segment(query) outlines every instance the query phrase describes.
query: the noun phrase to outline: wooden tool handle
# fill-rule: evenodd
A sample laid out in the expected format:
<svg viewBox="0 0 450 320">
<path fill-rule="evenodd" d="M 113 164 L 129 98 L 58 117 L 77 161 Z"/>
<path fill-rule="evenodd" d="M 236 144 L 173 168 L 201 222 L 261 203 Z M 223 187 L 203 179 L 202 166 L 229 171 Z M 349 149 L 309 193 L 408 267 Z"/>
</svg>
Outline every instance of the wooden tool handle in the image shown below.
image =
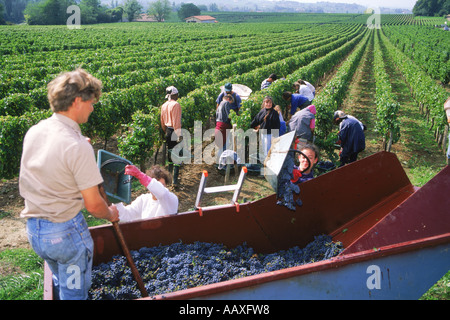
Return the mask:
<svg viewBox="0 0 450 320">
<path fill-rule="evenodd" d="M 138 285 L 138 287 L 141 293 L 142 297 L 148 297 L 148 294 L 145 287 L 141 277 L 135 265 L 125 241 L 124 237 L 122 233 L 118 222 L 112 222 L 116 234 L 125 256 L 126 257 L 134 277 Z"/>
<path fill-rule="evenodd" d="M 132 258 L 124 237 L 119 225 L 118 221 L 114 221 L 116 222 L 112 222 L 113 227 L 118 240 L 124 254 L 131 269 L 133 275 L 137 283 L 139 289 L 141 293 L 142 297 L 147 297 L 149 296 L 141 277 L 136 267 Z M 99 184 L 99 190 L 100 194 L 104 199 L 107 202 L 108 206 L 112 204 L 109 201 L 104 188 L 103 184 Z"/>
</svg>

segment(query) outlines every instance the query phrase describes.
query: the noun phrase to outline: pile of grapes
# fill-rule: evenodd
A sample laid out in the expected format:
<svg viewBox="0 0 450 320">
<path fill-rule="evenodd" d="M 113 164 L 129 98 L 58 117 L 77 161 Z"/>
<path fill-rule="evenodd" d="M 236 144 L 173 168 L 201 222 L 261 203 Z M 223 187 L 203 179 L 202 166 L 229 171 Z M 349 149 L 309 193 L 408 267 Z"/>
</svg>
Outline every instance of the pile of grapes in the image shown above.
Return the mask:
<svg viewBox="0 0 450 320">
<path fill-rule="evenodd" d="M 317 237 L 303 249 L 296 247 L 270 254 L 259 254 L 245 244 L 245 243 L 230 250 L 221 244 L 198 242 L 191 244 L 184 244 L 180 242 L 169 245 L 149 248 L 144 247 L 136 251 L 131 251 L 132 257 L 150 296 L 181 290 L 214 283 L 287 268 L 328 259 L 339 254 L 343 250 L 341 242 L 333 242 L 330 236 L 322 235 Z M 119 300 L 140 298 L 141 294 L 125 257 L 117 255 L 113 257 L 112 261 L 94 267 L 92 273 L 92 285 L 88 295 L 91 300 L 103 300 L 110 299 Z"/>
</svg>

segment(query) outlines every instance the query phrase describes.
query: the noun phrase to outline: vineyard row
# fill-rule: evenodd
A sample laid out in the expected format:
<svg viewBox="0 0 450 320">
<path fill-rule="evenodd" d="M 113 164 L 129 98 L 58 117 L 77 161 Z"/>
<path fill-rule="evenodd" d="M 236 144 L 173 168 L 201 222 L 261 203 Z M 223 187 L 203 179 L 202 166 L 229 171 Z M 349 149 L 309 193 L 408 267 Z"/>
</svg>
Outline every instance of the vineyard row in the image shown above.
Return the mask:
<svg viewBox="0 0 450 320">
<path fill-rule="evenodd" d="M 408 84 L 412 95 L 419 107 L 421 112 L 426 118 L 429 125 L 429 129 L 434 132 L 438 145 L 444 148 L 445 136 L 448 129 L 448 125 L 446 115 L 443 109 L 443 105 L 449 95 L 445 88 L 440 85 L 412 60 L 392 44 L 382 31 L 380 35 L 382 42 L 385 47 L 389 59 L 393 61 L 401 73 Z"/>
<path fill-rule="evenodd" d="M 382 138 L 383 140 L 383 149 L 390 152 L 392 144 L 397 142 L 400 138 L 400 125 L 398 117 L 400 106 L 392 90 L 389 76 L 386 70 L 383 53 L 381 49 L 379 35 L 379 30 L 376 30 L 374 38 L 374 49 L 373 70 L 376 87 L 375 97 L 376 107 L 376 116 L 375 129 Z"/>
</svg>

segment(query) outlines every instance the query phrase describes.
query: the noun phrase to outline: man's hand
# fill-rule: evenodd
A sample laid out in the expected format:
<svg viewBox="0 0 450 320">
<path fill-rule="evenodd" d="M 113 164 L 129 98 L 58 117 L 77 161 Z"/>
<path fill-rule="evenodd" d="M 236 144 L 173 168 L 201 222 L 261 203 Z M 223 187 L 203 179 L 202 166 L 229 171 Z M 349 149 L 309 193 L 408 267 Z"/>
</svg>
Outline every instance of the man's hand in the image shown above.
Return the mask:
<svg viewBox="0 0 450 320">
<path fill-rule="evenodd" d="M 111 222 L 118 222 L 119 220 L 119 213 L 117 208 L 116 205 L 112 204 L 113 205 L 109 206 L 110 214 L 110 218 L 107 219 Z"/>
<path fill-rule="evenodd" d="M 81 190 L 81 192 L 86 210 L 94 216 L 94 217 L 102 219 L 106 219 L 112 222 L 119 220 L 119 215 L 118 210 L 115 205 L 108 206 L 107 199 L 104 199 L 105 195 L 102 195 L 101 189 L 98 185 L 84 190 Z"/>
</svg>

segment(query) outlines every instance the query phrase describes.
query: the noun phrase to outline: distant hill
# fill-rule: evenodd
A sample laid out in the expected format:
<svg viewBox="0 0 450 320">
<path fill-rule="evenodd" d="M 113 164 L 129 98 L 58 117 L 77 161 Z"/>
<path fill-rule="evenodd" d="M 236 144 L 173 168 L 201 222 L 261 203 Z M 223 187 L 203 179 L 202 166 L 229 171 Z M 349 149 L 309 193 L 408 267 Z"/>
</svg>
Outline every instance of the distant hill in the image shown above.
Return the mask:
<svg viewBox="0 0 450 320">
<path fill-rule="evenodd" d="M 324 2 L 310 3 L 302 3 L 295 1 L 283 1 L 257 0 L 241 1 L 233 0 L 225 2 L 221 0 L 175 0 L 169 2 L 178 6 L 179 6 L 183 3 L 191 2 L 198 6 L 201 5 L 205 5 L 208 9 L 211 4 L 215 3 L 220 11 L 261 12 L 300 12 L 323 13 L 364 13 L 367 7 L 351 3 L 335 3 L 323 1 Z M 381 13 L 393 13 L 397 14 L 404 13 L 412 13 L 411 10 L 401 8 L 397 9 L 387 8 L 380 8 Z M 148 7 L 148 0 L 138 0 L 144 8 L 145 11 Z M 104 5 L 111 5 L 111 0 L 101 0 Z M 118 3 L 120 3 L 125 0 L 118 0 Z"/>
</svg>

